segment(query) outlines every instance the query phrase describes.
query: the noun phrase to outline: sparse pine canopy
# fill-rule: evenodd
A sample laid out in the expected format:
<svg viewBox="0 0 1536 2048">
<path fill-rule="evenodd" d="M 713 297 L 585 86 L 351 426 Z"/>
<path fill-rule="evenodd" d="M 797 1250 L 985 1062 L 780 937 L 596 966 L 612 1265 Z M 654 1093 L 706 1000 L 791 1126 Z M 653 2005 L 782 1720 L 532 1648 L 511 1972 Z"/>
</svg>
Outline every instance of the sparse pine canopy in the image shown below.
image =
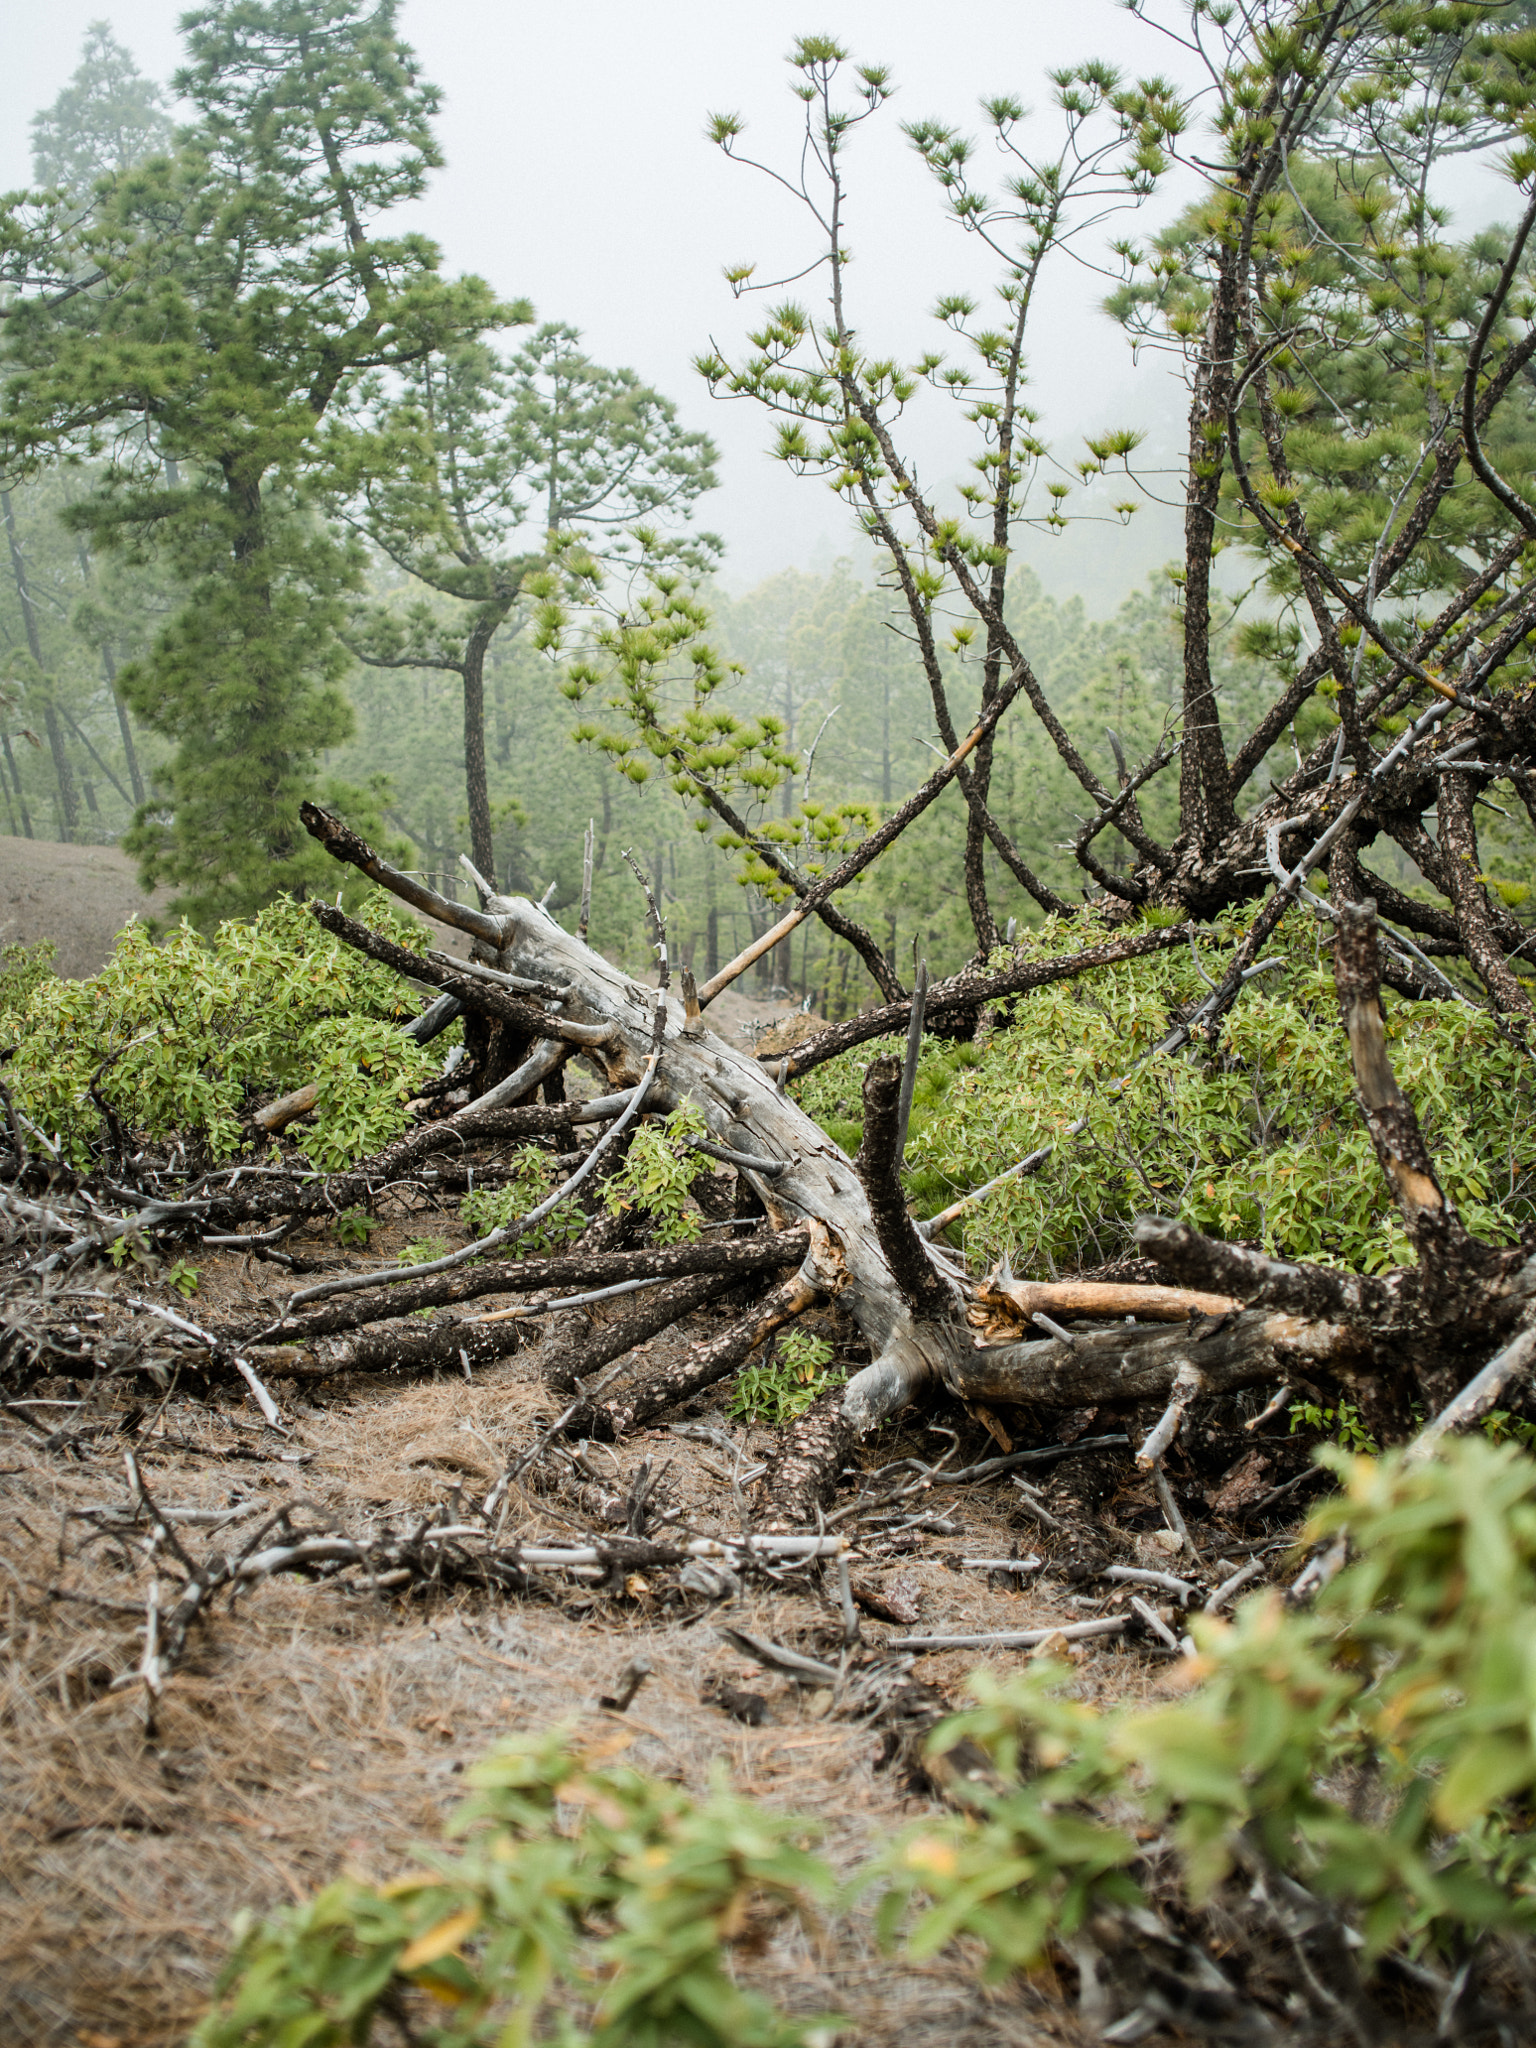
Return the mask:
<svg viewBox="0 0 1536 2048">
<path fill-rule="evenodd" d="M 147 883 L 170 882 L 198 919 L 251 907 L 314 870 L 293 820 L 321 752 L 346 736 L 351 714 L 338 685 L 349 660 L 339 632 L 360 567 L 355 551 L 317 519 L 306 504 L 328 412 L 367 372 L 410 365 L 493 324 L 502 312 L 479 279 L 444 280 L 430 242 L 384 231 L 388 210 L 418 195 L 438 155 L 430 124 L 438 102 L 396 31 L 394 0 L 241 0 L 200 9 L 185 20 L 190 61 L 175 83 L 195 114 L 174 149 L 119 178 L 78 225 L 45 197 L 11 203 L 2 244 L 12 295 L 1 331 L 0 463 L 14 473 L 60 456 L 93 459 L 92 487 L 70 518 L 95 544 L 169 565 L 181 599 L 152 649 L 122 676 L 137 715 L 175 742 L 177 752 L 127 842 Z"/>
</svg>

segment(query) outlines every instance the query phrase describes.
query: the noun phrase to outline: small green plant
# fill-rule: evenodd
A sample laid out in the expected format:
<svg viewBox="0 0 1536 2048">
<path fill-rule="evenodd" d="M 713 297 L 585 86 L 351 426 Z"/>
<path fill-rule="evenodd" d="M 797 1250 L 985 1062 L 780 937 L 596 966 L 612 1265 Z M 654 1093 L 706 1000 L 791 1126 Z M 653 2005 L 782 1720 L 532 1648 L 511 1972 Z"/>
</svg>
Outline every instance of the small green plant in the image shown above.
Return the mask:
<svg viewBox="0 0 1536 2048">
<path fill-rule="evenodd" d="M 107 1248 L 107 1254 L 114 1268 L 120 1270 L 131 1261 L 137 1265 L 152 1265 L 155 1261 L 155 1253 L 149 1241 L 138 1231 L 130 1231 L 115 1239 Z"/>
<path fill-rule="evenodd" d="M 1527 1452 L 1536 1451 L 1536 1421 L 1501 1409 L 1492 1411 L 1483 1418 L 1482 1427 L 1484 1433 L 1492 1443 L 1513 1442 L 1520 1444 Z"/>
<path fill-rule="evenodd" d="M 340 1245 L 350 1248 L 367 1246 L 373 1233 L 380 1227 L 378 1220 L 362 1209 L 349 1209 L 337 1215 L 331 1226 L 332 1234 Z"/>
<path fill-rule="evenodd" d="M 685 1103 L 660 1122 L 644 1124 L 631 1141 L 623 1168 L 609 1181 L 604 1199 L 611 1214 L 633 1205 L 652 1217 L 658 1242 L 665 1244 L 695 1241 L 699 1234 L 698 1218 L 688 1192 L 699 1162 L 689 1140 L 708 1135 L 701 1113 L 690 1103 Z"/>
<path fill-rule="evenodd" d="M 739 1419 L 780 1427 L 802 1415 L 825 1390 L 841 1382 L 843 1376 L 826 1371 L 834 1354 L 831 1344 L 798 1326 L 778 1336 L 774 1362 L 745 1368 L 737 1377 L 728 1412 Z"/>
<path fill-rule="evenodd" d="M 186 1299 L 196 1293 L 200 1276 L 199 1269 L 181 1256 L 177 1256 L 168 1267 L 164 1276 L 166 1284 Z"/>
<path fill-rule="evenodd" d="M 460 1204 L 460 1218 L 478 1235 L 504 1227 L 536 1207 L 553 1192 L 556 1177 L 551 1155 L 532 1146 L 519 1149 L 511 1163 L 511 1177 L 502 1187 L 471 1190 Z M 567 1203 L 513 1241 L 518 1253 L 548 1252 L 570 1242 L 585 1226 L 587 1219 L 576 1205 Z"/>
<path fill-rule="evenodd" d="M 431 1235 L 409 1241 L 398 1255 L 401 1263 L 418 1265 L 431 1263 L 447 1255 L 450 1248 L 446 1239 L 439 1235 Z"/>
<path fill-rule="evenodd" d="M 511 2048 L 548 2040 L 572 2048 L 807 2048 L 836 2034 L 826 2019 L 792 2019 L 731 1978 L 727 1951 L 784 1913 L 803 1912 L 833 1892 L 831 1872 L 807 1847 L 808 1824 L 715 1788 L 697 1801 L 675 1785 L 583 1755 L 567 1730 L 505 1741 L 468 1774 L 476 1793 L 450 1826 L 464 1845 L 454 1852 L 423 1852 L 421 1869 L 378 1887 L 346 1879 L 260 1923 L 245 1915 L 211 2009 L 192 2036 L 192 2048 L 345 2048 L 374 2040 L 374 2018 L 399 2014 L 402 1991 L 425 1992 L 437 2008 L 434 2017 L 413 2018 L 410 2039 L 432 2048 Z"/>
<path fill-rule="evenodd" d="M 1289 1411 L 1291 1435 L 1304 1427 L 1330 1439 L 1350 1453 L 1369 1456 L 1376 1455 L 1379 1448 L 1374 1438 L 1362 1423 L 1357 1407 L 1342 1399 L 1336 1407 L 1325 1407 L 1307 1401 L 1291 1404 Z"/>
</svg>

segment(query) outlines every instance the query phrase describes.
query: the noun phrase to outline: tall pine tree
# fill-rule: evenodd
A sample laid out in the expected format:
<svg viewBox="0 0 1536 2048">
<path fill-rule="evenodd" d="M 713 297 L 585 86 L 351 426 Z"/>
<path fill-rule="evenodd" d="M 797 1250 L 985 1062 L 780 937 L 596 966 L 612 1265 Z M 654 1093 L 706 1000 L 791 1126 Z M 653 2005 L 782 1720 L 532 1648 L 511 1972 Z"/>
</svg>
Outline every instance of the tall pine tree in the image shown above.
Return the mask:
<svg viewBox="0 0 1536 2048">
<path fill-rule="evenodd" d="M 338 633 L 360 560 L 305 503 L 326 417 L 368 372 L 404 367 L 496 324 L 501 310 L 479 279 L 442 279 L 436 247 L 420 236 L 383 234 L 382 217 L 419 194 L 439 157 L 430 124 L 438 102 L 396 30 L 396 0 L 217 0 L 184 18 L 190 61 L 174 83 L 196 114 L 174 149 L 101 184 L 89 214 L 47 196 L 13 204 L 0 223 L 0 261 L 13 288 L 0 329 L 0 465 L 12 472 L 61 452 L 94 459 L 92 488 L 69 516 L 94 543 L 165 564 L 184 596 L 148 655 L 123 671 L 120 682 L 138 716 L 175 742 L 175 755 L 127 840 L 146 881 L 180 888 L 179 907 L 201 920 L 245 909 L 311 875 L 314 857 L 295 817 L 320 753 L 346 736 L 352 715 L 338 684 L 349 659 Z"/>
</svg>

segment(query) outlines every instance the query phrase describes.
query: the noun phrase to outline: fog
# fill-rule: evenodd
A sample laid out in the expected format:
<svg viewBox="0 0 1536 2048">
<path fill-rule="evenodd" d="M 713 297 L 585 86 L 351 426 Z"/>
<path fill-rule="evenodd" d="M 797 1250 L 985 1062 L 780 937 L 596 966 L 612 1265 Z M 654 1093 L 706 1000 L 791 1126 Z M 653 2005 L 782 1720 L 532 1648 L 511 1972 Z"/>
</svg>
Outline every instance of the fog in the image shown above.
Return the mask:
<svg viewBox="0 0 1536 2048">
<path fill-rule="evenodd" d="M 722 269 L 753 260 L 763 280 L 797 273 L 815 256 L 814 225 L 781 186 L 725 158 L 703 133 L 708 112 L 727 109 L 747 119 L 742 151 L 791 169 L 801 122 L 784 56 L 798 32 L 837 34 L 860 60 L 890 65 L 898 93 L 859 133 L 848 157 L 851 314 L 872 351 L 910 359 L 941 336 L 928 311 L 942 290 L 985 292 L 996 262 L 944 214 L 937 188 L 901 135 L 900 122 L 933 116 L 975 128 L 982 95 L 1015 92 L 1050 131 L 1048 69 L 1103 54 L 1131 75 L 1159 71 L 1195 83 L 1186 53 L 1110 0 L 1014 0 L 1008 5 L 822 1 L 802 12 L 724 7 L 716 0 L 592 0 L 580 7 L 487 6 L 484 0 L 405 0 L 402 27 L 445 97 L 438 128 L 447 160 L 412 221 L 442 244 L 448 268 L 478 271 L 503 293 L 531 297 L 540 317 L 576 324 L 596 359 L 633 366 L 720 444 L 722 485 L 701 507 L 700 522 L 726 538 L 725 582 L 738 589 L 786 567 L 816 568 L 860 547 L 846 511 L 821 482 L 791 477 L 765 453 L 772 425 L 754 404 L 712 402 L 691 361 L 711 342 L 733 356 L 764 302 L 732 299 Z M 1177 458 L 1181 388 L 1167 361 L 1145 354 L 1135 366 L 1124 334 L 1097 309 L 1107 280 L 1068 258 L 1058 260 L 1038 305 L 1029 346 L 1032 393 L 1045 434 L 1069 461 L 1086 433 L 1124 424 L 1147 430 L 1146 466 Z M 66 82 L 103 0 L 58 0 L 11 15 L 0 95 L 0 185 L 15 187 L 29 178 L 28 121 Z M 1109 518 L 1027 541 L 1022 550 L 1059 594 L 1079 591 L 1100 612 L 1176 547 L 1177 514 L 1148 505 L 1125 531 Z M 118 0 L 108 17 L 145 72 L 165 80 L 180 59 L 175 0 Z M 962 426 L 948 402 L 923 393 L 906 422 L 905 441 L 930 487 L 957 474 L 965 459 Z M 1135 221 L 1138 233 L 1168 216 L 1195 188 L 1178 176 Z"/>
</svg>

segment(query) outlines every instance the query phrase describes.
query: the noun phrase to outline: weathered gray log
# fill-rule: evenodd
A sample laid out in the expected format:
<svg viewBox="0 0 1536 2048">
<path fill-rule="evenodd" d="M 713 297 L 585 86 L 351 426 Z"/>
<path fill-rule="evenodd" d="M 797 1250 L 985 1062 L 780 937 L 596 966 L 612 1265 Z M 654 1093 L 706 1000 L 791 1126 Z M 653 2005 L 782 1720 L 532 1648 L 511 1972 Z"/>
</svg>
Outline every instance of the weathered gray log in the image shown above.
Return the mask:
<svg viewBox="0 0 1536 2048">
<path fill-rule="evenodd" d="M 667 995 L 662 1059 L 654 1099 L 661 1105 L 688 1100 L 700 1111 L 711 1137 L 730 1148 L 783 1162 L 773 1177 L 743 1171 L 776 1228 L 814 1219 L 824 1224 L 837 1245 L 846 1279 L 842 1299 L 869 1346 L 874 1363 L 850 1380 L 843 1399 L 852 1426 L 861 1431 L 906 1404 L 932 1377 L 946 1346 L 937 1327 L 914 1318 L 882 1250 L 862 1185 L 846 1155 L 780 1090 L 756 1059 L 689 1019 L 682 999 Z M 608 1089 L 634 1086 L 650 1049 L 656 992 L 622 972 L 527 899 L 488 895 L 480 912 L 470 913 L 393 870 L 341 822 L 307 803 L 301 814 L 308 830 L 333 853 L 430 915 L 471 931 L 495 951 L 497 968 L 570 986 L 563 1013 L 577 1022 L 610 1027 L 603 1044 L 582 1049 L 582 1057 L 599 1066 Z"/>
<path fill-rule="evenodd" d="M 1166 1398 L 1184 1364 L 1193 1365 L 1207 1393 L 1219 1393 L 1312 1365 L 1336 1370 L 1359 1356 L 1363 1339 L 1347 1325 L 1264 1311 L 1249 1311 L 1221 1320 L 1202 1337 L 1198 1328 L 1126 1327 L 1075 1334 L 1071 1343 L 1054 1340 L 954 1350 L 942 1371 L 946 1385 L 967 1400 L 1065 1407 Z"/>
</svg>

